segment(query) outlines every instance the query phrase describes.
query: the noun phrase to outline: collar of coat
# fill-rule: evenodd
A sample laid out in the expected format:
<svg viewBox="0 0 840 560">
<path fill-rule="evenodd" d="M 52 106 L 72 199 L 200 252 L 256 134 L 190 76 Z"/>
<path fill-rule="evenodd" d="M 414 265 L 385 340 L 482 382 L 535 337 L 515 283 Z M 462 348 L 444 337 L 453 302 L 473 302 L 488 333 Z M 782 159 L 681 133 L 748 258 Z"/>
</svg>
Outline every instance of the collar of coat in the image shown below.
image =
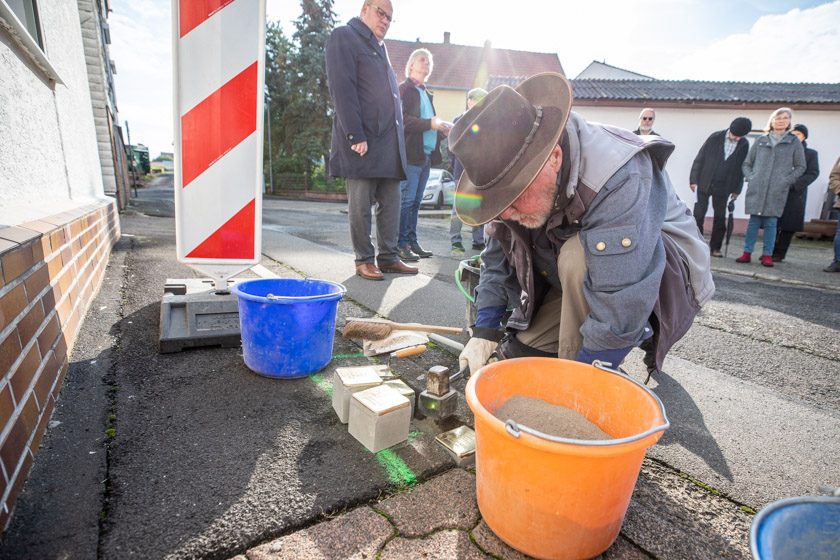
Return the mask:
<svg viewBox="0 0 840 560">
<path fill-rule="evenodd" d="M 384 41 L 381 43 L 367 25 L 358 17 L 354 17 L 346 24 L 374 45 L 384 48 Z"/>
</svg>

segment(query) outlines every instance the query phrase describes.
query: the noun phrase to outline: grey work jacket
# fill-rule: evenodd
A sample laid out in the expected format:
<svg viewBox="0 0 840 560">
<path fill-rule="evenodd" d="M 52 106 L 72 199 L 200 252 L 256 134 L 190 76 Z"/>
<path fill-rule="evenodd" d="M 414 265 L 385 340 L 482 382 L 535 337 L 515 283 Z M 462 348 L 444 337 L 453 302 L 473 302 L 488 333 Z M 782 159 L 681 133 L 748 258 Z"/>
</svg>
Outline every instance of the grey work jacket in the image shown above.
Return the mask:
<svg viewBox="0 0 840 560">
<path fill-rule="evenodd" d="M 579 232 L 584 249 L 587 269 L 584 291 L 591 312 L 581 327 L 584 347 L 595 351 L 636 346 L 648 336 L 644 330 L 650 324 L 654 329 L 654 343 L 658 368 L 673 343 L 684 335 L 701 305 L 710 299 L 714 292 L 708 245 L 701 237 L 689 210 L 677 196 L 663 168 L 674 146 L 660 137 L 639 137 L 627 131 L 586 121 L 573 112 L 567 125 L 571 166 L 569 182 L 558 196 L 554 212 L 544 227 L 553 255 L 535 255 L 518 224 L 495 220 L 485 230 L 491 239 L 487 249 L 482 253 L 482 269 L 476 296 L 477 307 L 509 305 L 516 307 L 506 326 L 525 331 L 549 286 L 544 278 L 534 273 L 535 256 L 542 262 L 556 258 L 564 241 Z M 626 239 L 631 240 L 627 247 L 621 243 Z"/>
</svg>

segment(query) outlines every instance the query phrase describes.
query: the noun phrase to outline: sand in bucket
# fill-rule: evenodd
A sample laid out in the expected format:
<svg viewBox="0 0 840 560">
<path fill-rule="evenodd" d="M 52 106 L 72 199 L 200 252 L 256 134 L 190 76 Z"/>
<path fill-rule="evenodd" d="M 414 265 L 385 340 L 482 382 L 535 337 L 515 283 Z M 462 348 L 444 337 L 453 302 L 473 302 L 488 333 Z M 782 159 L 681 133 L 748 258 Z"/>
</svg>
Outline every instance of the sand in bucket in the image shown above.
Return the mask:
<svg viewBox="0 0 840 560">
<path fill-rule="evenodd" d="M 516 422 L 549 435 L 570 439 L 589 440 L 603 440 L 612 439 L 610 435 L 606 433 L 593 423 L 577 412 L 569 408 L 549 403 L 543 400 L 519 395 L 515 395 L 508 399 L 501 408 L 495 411 L 494 416 L 505 422 L 510 419 Z"/>
</svg>

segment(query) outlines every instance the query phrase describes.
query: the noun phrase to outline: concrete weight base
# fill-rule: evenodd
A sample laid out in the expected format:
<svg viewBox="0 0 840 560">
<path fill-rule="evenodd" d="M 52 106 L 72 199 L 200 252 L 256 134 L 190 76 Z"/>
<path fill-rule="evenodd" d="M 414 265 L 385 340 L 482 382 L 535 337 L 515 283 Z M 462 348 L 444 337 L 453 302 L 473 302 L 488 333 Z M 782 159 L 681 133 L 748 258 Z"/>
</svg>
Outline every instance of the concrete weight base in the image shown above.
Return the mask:
<svg viewBox="0 0 840 560">
<path fill-rule="evenodd" d="M 192 279 L 167 279 L 161 303 L 159 353 L 172 353 L 195 347 L 218 346 L 229 348 L 240 347 L 240 333 L 238 303 L 236 296 L 231 293 L 216 294 L 212 280 Z M 228 280 L 228 286 L 232 286 L 236 281 Z"/>
</svg>

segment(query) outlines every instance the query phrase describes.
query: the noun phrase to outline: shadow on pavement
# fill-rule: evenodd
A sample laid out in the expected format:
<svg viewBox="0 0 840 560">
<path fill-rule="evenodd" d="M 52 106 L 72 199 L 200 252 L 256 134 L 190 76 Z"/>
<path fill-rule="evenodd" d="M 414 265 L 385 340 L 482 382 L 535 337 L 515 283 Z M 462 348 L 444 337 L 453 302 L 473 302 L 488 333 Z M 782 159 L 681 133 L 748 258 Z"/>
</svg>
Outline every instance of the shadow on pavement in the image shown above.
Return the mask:
<svg viewBox="0 0 840 560">
<path fill-rule="evenodd" d="M 660 372 L 653 377 L 658 384 L 653 390 L 663 402 L 667 411 L 671 426 L 665 433 L 658 444 L 663 446 L 678 444 L 704 460 L 707 465 L 727 480 L 733 481 L 733 477 L 722 451 L 706 426 L 702 413 L 695 403 L 690 394 L 674 379 L 664 372 Z"/>
</svg>

